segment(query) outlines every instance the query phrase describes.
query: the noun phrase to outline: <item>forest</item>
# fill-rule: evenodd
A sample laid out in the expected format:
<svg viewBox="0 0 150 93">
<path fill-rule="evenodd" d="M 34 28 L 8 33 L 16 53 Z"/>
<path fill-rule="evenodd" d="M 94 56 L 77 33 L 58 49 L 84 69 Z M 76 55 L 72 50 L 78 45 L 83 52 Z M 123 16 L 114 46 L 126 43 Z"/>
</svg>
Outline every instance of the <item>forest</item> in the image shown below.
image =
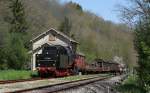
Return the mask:
<svg viewBox="0 0 150 93">
<path fill-rule="evenodd" d="M 24 19 L 26 25 L 28 29 L 20 34 L 10 32 L 10 29 L 12 29 L 10 20 L 13 19 L 13 14 L 10 7 L 11 3 L 9 0 L 1 0 L 0 3 L 0 48 L 1 46 L 0 53 L 0 58 L 1 56 L 0 62 L 2 63 L 0 67 L 2 69 L 10 68 L 16 64 L 16 63 L 20 64 L 17 68 L 17 69 L 21 69 L 21 64 L 25 64 L 23 66 L 27 67 L 26 63 L 30 61 L 28 56 L 27 53 L 31 48 L 29 41 L 33 38 L 41 33 L 46 31 L 51 28 L 53 28 L 59 30 L 63 32 L 63 28 L 65 31 L 65 27 L 68 26 L 67 35 L 68 35 L 73 38 L 80 43 L 78 47 L 78 51 L 82 52 L 86 55 L 87 59 L 87 62 L 91 62 L 94 58 L 101 58 L 107 60 L 113 60 L 114 57 L 117 56 L 123 59 L 123 60 L 129 67 L 133 67 L 136 63 L 136 53 L 134 49 L 133 42 L 133 34 L 132 32 L 127 25 L 123 24 L 116 24 L 110 21 L 104 20 L 104 19 L 89 11 L 84 11 L 80 5 L 72 2 L 67 2 L 69 3 L 62 4 L 57 0 L 30 0 L 30 2 L 27 0 L 21 0 L 22 5 L 23 3 L 24 11 Z M 23 54 L 20 58 L 16 55 L 18 55 L 17 51 Z M 17 47 L 17 44 L 21 44 L 23 46 L 21 47 Z M 19 43 L 15 43 L 14 43 L 13 39 Z M 64 25 L 67 24 L 69 25 Z M 19 59 L 20 61 L 17 60 Z M 14 69 L 16 68 L 15 66 Z"/>
</svg>

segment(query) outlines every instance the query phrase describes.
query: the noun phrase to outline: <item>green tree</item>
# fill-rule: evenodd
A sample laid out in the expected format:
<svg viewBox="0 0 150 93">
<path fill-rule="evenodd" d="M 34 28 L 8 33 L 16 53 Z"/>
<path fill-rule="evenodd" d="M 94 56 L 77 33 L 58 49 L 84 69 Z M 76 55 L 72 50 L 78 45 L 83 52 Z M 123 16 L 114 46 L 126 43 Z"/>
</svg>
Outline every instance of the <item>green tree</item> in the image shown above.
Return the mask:
<svg viewBox="0 0 150 93">
<path fill-rule="evenodd" d="M 136 30 L 135 45 L 136 49 L 138 53 L 138 60 L 139 58 L 138 62 L 139 66 L 137 69 L 140 83 L 141 87 L 144 87 L 145 89 L 150 91 L 150 40 L 149 42 L 150 38 L 150 18 L 146 19 L 148 18 L 144 19 L 141 23 L 140 21 L 137 26 L 135 32 Z"/>
<path fill-rule="evenodd" d="M 7 55 L 3 48 L 0 48 L 0 69 L 5 70 L 3 69 L 8 69 L 8 63 L 6 62 L 8 62 L 6 58 L 7 56 Z"/>
<path fill-rule="evenodd" d="M 71 30 L 72 24 L 68 17 L 65 17 L 64 20 L 60 25 L 59 30 L 61 31 L 68 36 L 73 36 L 71 34 Z"/>
<path fill-rule="evenodd" d="M 21 41 L 22 35 L 19 33 L 11 33 L 8 39 L 8 41 L 4 49 L 5 52 L 7 56 L 7 64 L 8 68 L 15 69 L 25 69 L 27 65 L 28 60 L 29 61 L 28 59 L 29 57 L 27 53 L 27 49 L 26 49 L 22 40 Z"/>
<path fill-rule="evenodd" d="M 26 34 L 25 34 L 27 30 L 28 27 L 27 24 L 25 17 L 24 7 L 21 1 L 22 0 L 11 0 L 10 3 L 10 8 L 13 15 L 11 18 L 10 28 L 10 32 L 5 43 L 4 49 L 3 49 L 5 54 L 6 54 L 5 58 L 3 59 L 6 59 L 7 64 L 8 68 L 15 69 L 21 69 L 25 68 L 26 63 L 28 60 L 28 56 L 27 51 L 24 45 L 24 38 Z"/>
<path fill-rule="evenodd" d="M 76 8 L 80 11 L 82 12 L 83 10 L 81 6 L 82 5 L 76 4 Z"/>
<path fill-rule="evenodd" d="M 128 8 L 127 7 L 123 8 L 123 17 L 129 21 L 131 22 L 132 20 L 132 22 L 135 27 L 135 42 L 134 44 L 138 54 L 138 66 L 137 70 L 139 82 L 140 84 L 138 85 L 147 91 L 147 92 L 150 91 L 150 40 L 149 42 L 150 38 L 150 1 L 148 0 L 131 0 L 132 4 L 133 5 Z"/>
<path fill-rule="evenodd" d="M 10 32 L 26 32 L 28 27 L 27 28 L 27 23 L 25 18 L 25 14 L 24 7 L 21 1 L 22 0 L 11 0 L 10 3 L 11 1 L 10 8 L 11 10 L 13 15 L 11 23 L 11 28 Z"/>
</svg>

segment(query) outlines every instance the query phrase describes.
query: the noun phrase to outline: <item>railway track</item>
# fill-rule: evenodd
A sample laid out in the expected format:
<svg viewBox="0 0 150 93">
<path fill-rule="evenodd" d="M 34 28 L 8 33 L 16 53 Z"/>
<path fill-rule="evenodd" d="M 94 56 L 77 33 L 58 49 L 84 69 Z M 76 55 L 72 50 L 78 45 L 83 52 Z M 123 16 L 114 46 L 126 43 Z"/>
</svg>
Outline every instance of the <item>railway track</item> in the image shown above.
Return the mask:
<svg viewBox="0 0 150 93">
<path fill-rule="evenodd" d="M 25 79 L 13 80 L 4 80 L 0 81 L 0 84 L 7 84 L 14 83 L 23 82 L 32 81 L 41 80 L 45 78 L 32 78 L 30 79 Z"/>
<path fill-rule="evenodd" d="M 91 83 L 98 81 L 103 80 L 110 78 L 110 76 L 106 76 L 108 77 L 96 77 L 85 79 L 75 81 L 71 81 L 57 84 L 44 86 L 40 87 L 33 88 L 29 89 L 20 90 L 12 92 L 8 92 L 11 93 L 49 93 L 58 92 L 64 90 L 71 89 L 72 88 L 81 86 Z"/>
</svg>

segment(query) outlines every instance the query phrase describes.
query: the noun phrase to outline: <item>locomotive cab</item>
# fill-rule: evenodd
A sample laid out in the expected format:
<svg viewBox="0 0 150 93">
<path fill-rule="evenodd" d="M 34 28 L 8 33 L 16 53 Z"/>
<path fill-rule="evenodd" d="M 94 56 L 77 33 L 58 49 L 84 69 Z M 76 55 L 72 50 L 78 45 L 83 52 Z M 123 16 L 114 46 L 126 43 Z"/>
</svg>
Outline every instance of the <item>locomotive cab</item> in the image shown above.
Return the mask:
<svg viewBox="0 0 150 93">
<path fill-rule="evenodd" d="M 69 47 L 65 47 L 59 46 L 57 55 L 58 57 L 57 66 L 55 66 L 59 69 L 65 69 L 69 67 L 69 64 L 70 66 L 73 62 L 73 54 L 70 48 Z"/>
</svg>

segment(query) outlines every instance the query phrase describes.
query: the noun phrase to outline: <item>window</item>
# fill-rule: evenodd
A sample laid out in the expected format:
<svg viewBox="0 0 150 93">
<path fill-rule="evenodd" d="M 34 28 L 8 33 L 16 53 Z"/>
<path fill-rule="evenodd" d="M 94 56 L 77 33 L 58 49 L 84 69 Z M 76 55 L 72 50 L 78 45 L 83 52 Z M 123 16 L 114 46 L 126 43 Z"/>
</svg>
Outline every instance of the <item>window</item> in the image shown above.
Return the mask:
<svg viewBox="0 0 150 93">
<path fill-rule="evenodd" d="M 49 37 L 49 41 L 55 41 L 56 39 L 56 37 L 54 35 L 50 34 Z"/>
</svg>

